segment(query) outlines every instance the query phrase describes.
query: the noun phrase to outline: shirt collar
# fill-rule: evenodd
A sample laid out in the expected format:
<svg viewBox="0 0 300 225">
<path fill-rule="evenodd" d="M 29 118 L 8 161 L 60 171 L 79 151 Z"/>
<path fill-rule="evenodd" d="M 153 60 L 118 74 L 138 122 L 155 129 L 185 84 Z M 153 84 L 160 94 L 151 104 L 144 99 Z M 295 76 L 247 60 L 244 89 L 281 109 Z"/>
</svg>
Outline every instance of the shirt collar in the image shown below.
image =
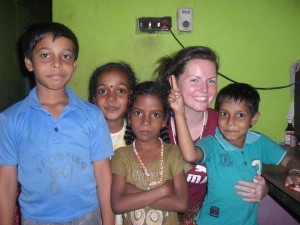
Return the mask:
<svg viewBox="0 0 300 225">
<path fill-rule="evenodd" d="M 218 141 L 224 150 L 229 151 L 239 150 L 241 149 L 233 145 L 225 139 L 223 135 L 220 131 L 218 127 L 217 127 L 215 131 L 215 136 Z M 248 130 L 246 136 L 244 145 L 243 149 L 245 146 L 246 145 L 251 144 L 258 140 L 259 139 L 261 135 L 258 133 Z"/>
<path fill-rule="evenodd" d="M 82 103 L 84 102 L 80 100 L 68 86 L 67 88 L 66 86 L 65 91 L 69 98 L 66 107 L 66 109 L 73 110 L 78 107 L 84 108 L 86 106 Z M 28 104 L 24 107 L 24 111 L 28 106 L 30 106 L 38 110 L 42 110 L 43 108 L 43 107 L 40 102 L 37 95 L 37 90 L 35 86 L 30 92 L 28 96 Z"/>
</svg>

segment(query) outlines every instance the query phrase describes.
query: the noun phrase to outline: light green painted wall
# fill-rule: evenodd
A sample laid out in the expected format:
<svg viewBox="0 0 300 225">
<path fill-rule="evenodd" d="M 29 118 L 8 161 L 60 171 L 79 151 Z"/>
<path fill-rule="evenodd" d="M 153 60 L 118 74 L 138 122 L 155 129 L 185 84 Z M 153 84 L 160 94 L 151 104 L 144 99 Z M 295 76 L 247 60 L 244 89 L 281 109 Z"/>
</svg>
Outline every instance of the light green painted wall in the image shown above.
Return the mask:
<svg viewBox="0 0 300 225">
<path fill-rule="evenodd" d="M 246 82 L 258 87 L 267 87 L 288 85 L 290 65 L 300 58 L 300 31 L 299 27 L 300 15 L 300 0 L 254 0 L 250 1 L 242 0 L 144 0 L 89 0 L 85 1 L 77 0 L 53 0 L 53 21 L 61 22 L 67 25 L 77 34 L 80 44 L 80 52 L 77 70 L 70 85 L 79 96 L 86 99 L 89 77 L 93 70 L 98 66 L 109 61 L 123 60 L 129 62 L 134 68 L 141 80 L 151 79 L 156 60 L 160 57 L 171 53 L 181 48 L 170 33 L 156 34 L 142 34 L 136 33 L 136 18 L 145 16 L 154 17 L 171 16 L 173 24 L 172 30 L 184 46 L 195 45 L 204 45 L 209 46 L 217 51 L 220 57 L 220 72 L 239 82 Z M 292 99 L 288 88 L 270 91 L 261 91 L 260 119 L 254 129 L 266 134 L 276 141 L 282 141 L 284 137 L 283 133 L 286 125 L 286 116 Z M 190 7 L 194 12 L 194 29 L 192 33 L 179 33 L 176 28 L 176 14 L 177 8 Z M 230 82 L 219 76 L 219 89 Z"/>
</svg>

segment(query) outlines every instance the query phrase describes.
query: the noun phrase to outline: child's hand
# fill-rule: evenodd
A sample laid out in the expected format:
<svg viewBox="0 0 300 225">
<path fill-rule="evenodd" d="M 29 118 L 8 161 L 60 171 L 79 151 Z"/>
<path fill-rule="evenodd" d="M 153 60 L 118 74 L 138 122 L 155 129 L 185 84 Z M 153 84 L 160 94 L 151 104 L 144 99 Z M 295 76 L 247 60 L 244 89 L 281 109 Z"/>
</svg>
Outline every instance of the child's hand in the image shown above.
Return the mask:
<svg viewBox="0 0 300 225">
<path fill-rule="evenodd" d="M 243 200 L 243 201 L 250 202 L 260 202 L 262 198 L 266 195 L 268 191 L 268 187 L 267 186 L 264 178 L 258 175 L 254 177 L 254 182 L 248 182 L 241 180 L 238 185 L 235 185 L 235 187 L 238 191 L 237 194 L 244 197 Z"/>
<path fill-rule="evenodd" d="M 298 174 L 291 174 L 289 175 L 288 175 L 285 181 L 285 185 L 286 187 L 291 186 L 293 186 L 297 188 L 300 187 L 300 175 Z"/>
<path fill-rule="evenodd" d="M 172 75 L 169 77 L 169 81 L 171 88 L 171 90 L 169 95 L 168 100 L 172 109 L 173 109 L 175 115 L 179 113 L 184 114 L 184 100 L 182 95 L 181 94 L 177 85 L 177 83 L 176 79 L 174 75 Z"/>
</svg>

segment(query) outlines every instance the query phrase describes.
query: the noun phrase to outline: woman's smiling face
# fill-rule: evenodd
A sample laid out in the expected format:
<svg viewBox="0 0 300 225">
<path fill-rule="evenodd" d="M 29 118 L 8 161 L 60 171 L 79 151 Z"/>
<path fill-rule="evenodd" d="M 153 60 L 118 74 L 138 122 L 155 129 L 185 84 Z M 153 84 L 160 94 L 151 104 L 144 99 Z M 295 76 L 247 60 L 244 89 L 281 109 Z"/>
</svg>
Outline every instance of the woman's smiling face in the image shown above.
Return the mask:
<svg viewBox="0 0 300 225">
<path fill-rule="evenodd" d="M 185 66 L 184 72 L 179 76 L 178 83 L 178 87 L 182 94 L 184 98 L 185 103 L 185 107 L 195 111 L 205 111 L 209 106 L 215 97 L 217 90 L 217 74 L 216 67 L 215 63 L 209 60 L 201 59 L 193 59 L 188 62 Z"/>
</svg>

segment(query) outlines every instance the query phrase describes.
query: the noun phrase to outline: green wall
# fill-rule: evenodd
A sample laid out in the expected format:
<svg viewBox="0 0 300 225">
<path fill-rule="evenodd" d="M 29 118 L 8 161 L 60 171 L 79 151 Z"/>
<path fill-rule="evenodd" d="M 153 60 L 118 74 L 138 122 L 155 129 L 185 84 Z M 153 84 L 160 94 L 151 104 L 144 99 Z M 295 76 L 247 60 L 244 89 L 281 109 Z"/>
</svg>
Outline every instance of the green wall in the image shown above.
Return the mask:
<svg viewBox="0 0 300 225">
<path fill-rule="evenodd" d="M 86 1 L 76 0 L 53 0 L 53 21 L 61 22 L 67 25 L 77 34 L 80 45 L 80 51 L 77 70 L 70 85 L 80 97 L 87 99 L 89 76 L 96 67 L 106 62 L 123 60 L 131 64 L 135 70 L 140 80 L 152 79 L 152 72 L 156 66 L 155 62 L 160 57 L 174 52 L 181 48 L 169 32 L 157 34 L 142 34 L 136 32 L 136 17 L 156 17 L 171 16 L 173 25 L 172 30 L 184 46 L 195 45 L 202 45 L 209 46 L 217 51 L 220 58 L 220 72 L 237 81 L 249 83 L 257 87 L 269 87 L 287 85 L 289 81 L 290 64 L 300 59 L 300 31 L 299 27 L 300 15 L 300 0 L 254 0 L 250 1 L 242 0 L 144 0 L 90 0 Z M 254 129 L 266 134 L 276 141 L 282 141 L 284 137 L 284 130 L 287 123 L 286 117 L 292 99 L 289 88 L 270 91 L 261 91 L 260 119 Z M 179 33 L 176 28 L 177 22 L 176 13 L 178 8 L 191 7 L 194 13 L 194 30 L 190 33 Z M 230 82 L 219 76 L 218 84 L 219 89 Z"/>
</svg>

